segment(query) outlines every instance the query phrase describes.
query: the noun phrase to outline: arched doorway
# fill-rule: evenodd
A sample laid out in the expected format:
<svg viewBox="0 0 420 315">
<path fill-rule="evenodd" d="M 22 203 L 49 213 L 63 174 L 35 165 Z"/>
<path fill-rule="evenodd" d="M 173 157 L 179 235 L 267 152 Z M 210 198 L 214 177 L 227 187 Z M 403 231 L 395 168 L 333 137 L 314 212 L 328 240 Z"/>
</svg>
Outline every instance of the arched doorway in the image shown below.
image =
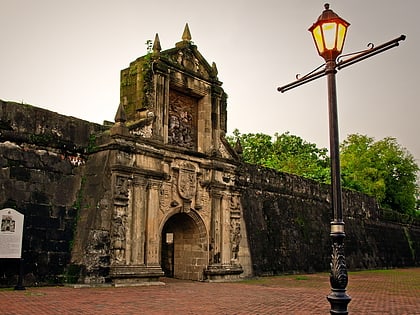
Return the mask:
<svg viewBox="0 0 420 315">
<path fill-rule="evenodd" d="M 166 276 L 180 279 L 197 280 L 203 280 L 203 272 L 207 265 L 208 261 L 208 253 L 207 234 L 203 223 L 198 215 L 193 212 L 187 213 L 178 213 L 169 218 L 162 229 L 161 242 L 161 266 Z"/>
</svg>

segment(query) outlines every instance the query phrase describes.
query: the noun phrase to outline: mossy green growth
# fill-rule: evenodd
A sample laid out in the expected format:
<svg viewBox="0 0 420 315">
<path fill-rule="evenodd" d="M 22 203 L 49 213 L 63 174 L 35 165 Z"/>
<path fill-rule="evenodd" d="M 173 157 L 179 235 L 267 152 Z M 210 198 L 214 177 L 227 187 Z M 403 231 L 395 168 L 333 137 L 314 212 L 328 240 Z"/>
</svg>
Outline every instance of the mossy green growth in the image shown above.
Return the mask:
<svg viewBox="0 0 420 315">
<path fill-rule="evenodd" d="M 87 150 L 86 148 L 87 153 L 91 153 L 96 151 L 98 148 L 98 146 L 96 144 L 96 136 L 95 134 L 91 134 L 89 137 L 89 141 L 88 143 Z"/>
<path fill-rule="evenodd" d="M 151 103 L 151 95 L 152 97 L 154 91 L 153 76 L 153 63 L 154 61 L 151 52 L 144 57 L 144 62 L 142 66 L 143 88 L 143 90 L 142 107 L 146 108 L 150 107 Z"/>
</svg>

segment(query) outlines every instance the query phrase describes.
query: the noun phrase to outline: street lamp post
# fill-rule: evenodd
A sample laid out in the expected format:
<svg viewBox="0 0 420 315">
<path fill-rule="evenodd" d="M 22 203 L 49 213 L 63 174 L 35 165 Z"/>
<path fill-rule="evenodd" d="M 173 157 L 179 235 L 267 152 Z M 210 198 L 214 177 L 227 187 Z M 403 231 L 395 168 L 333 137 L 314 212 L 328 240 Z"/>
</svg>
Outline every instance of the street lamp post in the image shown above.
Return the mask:
<svg viewBox="0 0 420 315">
<path fill-rule="evenodd" d="M 341 53 L 344 45 L 347 29 L 350 24 L 341 18 L 329 8 L 329 4 L 325 4 L 325 9 L 319 18 L 309 29 L 313 37 L 319 55 L 323 57 L 325 61 L 325 68 L 319 71 L 313 72 L 293 82 L 278 88 L 278 91 L 283 92 L 316 79 L 325 75 L 327 76 L 328 96 L 329 127 L 330 147 L 331 173 L 331 192 L 332 214 L 333 218 L 330 224 L 330 234 L 332 242 L 331 267 L 330 279 L 331 291 L 327 298 L 331 305 L 330 314 L 348 314 L 347 305 L 351 301 L 351 297 L 346 293 L 346 289 L 348 281 L 347 269 L 344 251 L 344 240 L 345 236 L 342 206 L 339 143 L 336 86 L 336 71 L 389 49 L 398 46 L 400 41 L 405 39 L 405 35 L 374 48 L 372 44 L 370 48 L 362 52 L 354 54 L 354 56 L 344 61 L 336 62 Z"/>
<path fill-rule="evenodd" d="M 347 32 L 347 28 L 350 24 L 341 18 L 330 9 L 328 4 L 325 4 L 325 9 L 319 18 L 309 29 L 312 34 L 319 55 L 323 57 L 326 63 L 326 67 L 325 72 L 327 76 L 328 96 L 329 127 L 330 145 L 331 175 L 331 196 L 333 219 L 330 225 L 330 234 L 332 241 L 331 270 L 330 278 L 331 292 L 327 297 L 331 305 L 331 314 L 348 314 L 347 310 L 347 306 L 351 299 L 351 297 L 347 295 L 346 290 L 348 279 L 344 250 L 344 237 L 345 237 L 342 205 L 341 186 L 340 165 L 339 148 L 339 136 L 336 89 L 336 59 L 341 54 Z"/>
</svg>

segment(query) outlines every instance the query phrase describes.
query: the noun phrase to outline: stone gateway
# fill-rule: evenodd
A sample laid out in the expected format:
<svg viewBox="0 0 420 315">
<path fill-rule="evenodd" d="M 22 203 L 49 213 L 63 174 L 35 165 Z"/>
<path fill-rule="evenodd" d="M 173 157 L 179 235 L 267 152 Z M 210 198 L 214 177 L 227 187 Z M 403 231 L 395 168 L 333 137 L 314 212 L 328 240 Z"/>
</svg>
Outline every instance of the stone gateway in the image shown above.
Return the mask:
<svg viewBox="0 0 420 315">
<path fill-rule="evenodd" d="M 173 49 L 161 51 L 159 38 L 156 34 L 152 52 L 132 62 L 129 67 L 121 71 L 121 105 L 116 117 L 116 124 L 97 140 L 97 148 L 89 157 L 86 166 L 85 192 L 101 189 L 102 193 L 86 194 L 78 222 L 71 263 L 84 266 L 83 282 L 97 283 L 106 282 L 108 275 L 116 285 L 132 285 L 148 281 L 157 281 L 160 276 L 167 275 L 182 279 L 215 281 L 236 279 L 242 274 L 251 274 L 250 253 L 241 241 L 246 233 L 240 206 L 240 193 L 234 184 L 238 157 L 224 139 L 226 128 L 226 96 L 217 77 L 217 70 L 214 63 L 211 67 L 192 43 L 189 29 L 187 24 L 182 39 Z M 97 171 L 98 164 L 102 166 L 102 172 Z"/>
</svg>

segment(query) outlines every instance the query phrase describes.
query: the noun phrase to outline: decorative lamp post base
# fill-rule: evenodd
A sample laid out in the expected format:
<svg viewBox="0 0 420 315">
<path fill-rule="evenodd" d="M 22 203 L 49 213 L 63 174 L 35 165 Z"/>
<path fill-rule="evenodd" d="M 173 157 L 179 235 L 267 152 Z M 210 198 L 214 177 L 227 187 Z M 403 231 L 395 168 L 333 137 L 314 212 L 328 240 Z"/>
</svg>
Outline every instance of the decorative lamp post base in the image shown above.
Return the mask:
<svg viewBox="0 0 420 315">
<path fill-rule="evenodd" d="M 346 290 L 344 289 L 332 289 L 332 291 L 327 297 L 328 301 L 330 302 L 331 306 L 330 314 L 348 314 L 347 306 L 350 301 L 351 301 L 351 297 L 346 294 Z"/>
</svg>

